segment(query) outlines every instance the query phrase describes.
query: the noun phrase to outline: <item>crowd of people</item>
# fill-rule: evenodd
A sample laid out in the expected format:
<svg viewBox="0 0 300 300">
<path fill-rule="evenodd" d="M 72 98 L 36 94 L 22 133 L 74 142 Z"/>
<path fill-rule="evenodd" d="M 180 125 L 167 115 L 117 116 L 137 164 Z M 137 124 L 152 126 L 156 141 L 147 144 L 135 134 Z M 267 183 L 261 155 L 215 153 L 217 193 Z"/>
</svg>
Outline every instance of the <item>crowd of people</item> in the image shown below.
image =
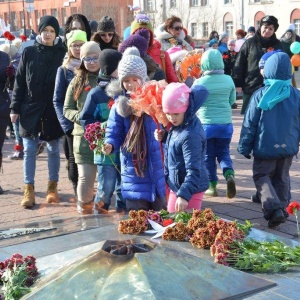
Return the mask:
<svg viewBox="0 0 300 300">
<path fill-rule="evenodd" d="M 16 136 L 15 152 L 9 159 L 23 159 L 24 195 L 21 204 L 24 208 L 32 208 L 35 204 L 35 174 L 37 158 L 41 145 L 46 146 L 48 157 L 48 181 L 46 203 L 59 204 L 58 188 L 60 164 L 60 143 L 62 143 L 69 176 L 79 214 L 104 213 L 110 209 L 112 194 L 116 194 L 116 209 L 118 213 L 139 209 L 156 210 L 167 209 L 171 212 L 179 212 L 188 209 L 201 209 L 203 196 L 218 197 L 217 161 L 226 181 L 226 195 L 230 200 L 236 196 L 235 172 L 230 153 L 230 146 L 233 133 L 232 109 L 237 108 L 235 103 L 238 92 L 244 94 L 241 114 L 245 114 L 238 149 L 239 153 L 250 159 L 253 154 L 253 178 L 256 191 L 251 200 L 261 203 L 264 216 L 271 228 L 285 221 L 287 217 L 285 209 L 291 199 L 291 188 L 289 172 L 293 156 L 298 153 L 300 130 L 300 93 L 295 87 L 290 59 L 292 55 L 290 46 L 297 38 L 294 28 L 290 26 L 279 40 L 275 33 L 279 26 L 277 18 L 270 16 L 263 17 L 256 31 L 251 25 L 246 33 L 242 28 L 235 31 L 236 39 L 232 39 L 227 32 L 212 31 L 207 45 L 199 51 L 178 17 L 172 16 L 154 30 L 148 15 L 138 14 L 124 33 L 123 40 L 116 31 L 115 22 L 111 17 L 105 16 L 98 22 L 88 20 L 83 14 L 73 14 L 67 20 L 62 35 L 57 18 L 45 15 L 40 19 L 38 33 L 33 37 L 35 45 L 26 47 L 16 59 L 12 61 L 12 47 L 0 51 L 0 169 L 3 161 L 2 151 L 6 128 L 11 120 Z M 145 113 L 138 114 L 130 105 L 138 91 L 150 81 L 162 83 L 161 109 L 168 121 L 168 125 L 157 124 L 157 120 Z M 89 125 L 99 122 L 106 133 L 101 150 L 94 151 L 85 136 Z M 97 181 L 97 191 L 94 195 L 94 182 Z"/>
</svg>

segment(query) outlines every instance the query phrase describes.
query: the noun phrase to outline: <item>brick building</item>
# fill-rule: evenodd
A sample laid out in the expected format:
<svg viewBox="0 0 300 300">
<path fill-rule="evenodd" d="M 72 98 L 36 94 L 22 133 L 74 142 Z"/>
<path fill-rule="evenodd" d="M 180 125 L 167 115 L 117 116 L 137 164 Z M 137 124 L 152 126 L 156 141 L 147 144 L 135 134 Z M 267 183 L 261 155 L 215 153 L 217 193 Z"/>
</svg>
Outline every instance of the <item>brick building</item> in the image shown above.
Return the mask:
<svg viewBox="0 0 300 300">
<path fill-rule="evenodd" d="M 35 30 L 37 32 L 39 21 L 42 16 L 47 15 L 52 15 L 56 17 L 63 28 L 67 18 L 74 13 L 80 13 L 85 15 L 88 20 L 94 20 L 98 21 L 105 15 L 111 16 L 114 20 L 116 25 L 116 31 L 122 35 L 122 31 L 133 21 L 133 14 L 127 5 L 132 5 L 132 0 L 50 0 L 0 0 L 0 19 L 4 20 L 6 24 L 11 24 L 11 31 L 15 31 L 26 28 Z M 25 26 L 24 23 L 24 12 L 25 14 Z"/>
</svg>

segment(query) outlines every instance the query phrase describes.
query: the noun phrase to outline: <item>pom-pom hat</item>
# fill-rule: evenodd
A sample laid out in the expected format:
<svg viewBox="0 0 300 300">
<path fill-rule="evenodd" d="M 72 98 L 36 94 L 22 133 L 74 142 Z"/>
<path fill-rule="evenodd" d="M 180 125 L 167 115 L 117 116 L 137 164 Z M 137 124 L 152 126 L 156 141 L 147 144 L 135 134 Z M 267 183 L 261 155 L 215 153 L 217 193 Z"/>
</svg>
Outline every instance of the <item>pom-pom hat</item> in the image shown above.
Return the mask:
<svg viewBox="0 0 300 300">
<path fill-rule="evenodd" d="M 130 77 L 136 77 L 142 81 L 143 84 L 147 79 L 147 68 L 145 63 L 141 57 L 136 54 L 140 53 L 136 47 L 129 47 L 124 51 L 123 56 L 118 66 L 118 76 L 121 83 L 121 86 L 123 86 L 122 82 L 125 78 Z"/>
<path fill-rule="evenodd" d="M 45 27 L 50 26 L 55 29 L 56 36 L 59 36 L 59 32 L 60 28 L 58 21 L 55 17 L 49 15 L 45 15 L 47 16 L 44 16 L 40 19 L 39 26 L 38 30 L 40 34 L 44 29 Z"/>
<path fill-rule="evenodd" d="M 169 83 L 163 92 L 162 97 L 162 102 L 163 112 L 168 114 L 177 113 L 184 113 L 188 109 L 189 103 L 189 95 L 191 91 L 189 87 L 185 84 L 176 82 L 178 83 Z"/>
<path fill-rule="evenodd" d="M 114 22 L 111 17 L 107 16 L 105 16 L 99 21 L 98 28 L 98 32 L 115 32 L 115 26 Z"/>
<path fill-rule="evenodd" d="M 140 56 L 143 57 L 146 55 L 148 47 L 148 43 L 146 39 L 142 36 L 138 34 L 135 34 L 130 36 L 125 40 L 123 41 L 119 47 L 119 51 L 123 54 L 126 49 L 127 48 L 132 47 L 136 47 L 139 51 L 140 52 Z"/>
<path fill-rule="evenodd" d="M 67 42 L 68 49 L 73 42 L 79 40 L 77 41 L 87 42 L 87 35 L 85 31 L 79 30 L 73 30 L 66 34 Z"/>
</svg>

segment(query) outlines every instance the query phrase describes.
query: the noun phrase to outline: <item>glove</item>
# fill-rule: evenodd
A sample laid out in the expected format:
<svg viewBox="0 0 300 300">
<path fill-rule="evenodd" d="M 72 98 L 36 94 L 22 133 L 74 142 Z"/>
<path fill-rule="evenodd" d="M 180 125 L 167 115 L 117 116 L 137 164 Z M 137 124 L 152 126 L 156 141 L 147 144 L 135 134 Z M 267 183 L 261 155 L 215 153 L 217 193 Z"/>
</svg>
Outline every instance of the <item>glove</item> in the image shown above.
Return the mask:
<svg viewBox="0 0 300 300">
<path fill-rule="evenodd" d="M 244 155 L 245 158 L 250 159 L 251 159 L 251 156 L 249 155 Z"/>
<path fill-rule="evenodd" d="M 5 73 L 5 75 L 10 79 L 12 79 L 14 77 L 15 71 L 13 66 L 11 65 L 10 65 L 6 68 Z"/>
</svg>

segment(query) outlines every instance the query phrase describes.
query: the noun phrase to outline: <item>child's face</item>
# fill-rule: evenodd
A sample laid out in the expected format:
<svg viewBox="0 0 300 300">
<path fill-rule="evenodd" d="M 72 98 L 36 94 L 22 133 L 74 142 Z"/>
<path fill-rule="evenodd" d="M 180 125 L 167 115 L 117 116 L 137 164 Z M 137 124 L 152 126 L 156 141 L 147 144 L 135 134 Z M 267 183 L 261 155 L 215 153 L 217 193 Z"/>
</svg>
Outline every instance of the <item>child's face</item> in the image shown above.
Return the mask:
<svg viewBox="0 0 300 300">
<path fill-rule="evenodd" d="M 171 125 L 177 126 L 181 125 L 183 123 L 184 119 L 184 113 L 172 113 L 170 114 L 166 114 L 167 119 L 173 124 Z"/>
<path fill-rule="evenodd" d="M 235 45 L 234 43 L 228 43 L 227 46 L 230 51 L 234 51 Z"/>
<path fill-rule="evenodd" d="M 126 91 L 130 92 L 134 92 L 140 85 L 141 87 L 141 82 L 139 78 L 132 76 L 130 76 L 123 79 L 122 83 Z"/>
<path fill-rule="evenodd" d="M 211 47 L 213 49 L 218 49 L 218 43 L 214 43 Z"/>
</svg>

